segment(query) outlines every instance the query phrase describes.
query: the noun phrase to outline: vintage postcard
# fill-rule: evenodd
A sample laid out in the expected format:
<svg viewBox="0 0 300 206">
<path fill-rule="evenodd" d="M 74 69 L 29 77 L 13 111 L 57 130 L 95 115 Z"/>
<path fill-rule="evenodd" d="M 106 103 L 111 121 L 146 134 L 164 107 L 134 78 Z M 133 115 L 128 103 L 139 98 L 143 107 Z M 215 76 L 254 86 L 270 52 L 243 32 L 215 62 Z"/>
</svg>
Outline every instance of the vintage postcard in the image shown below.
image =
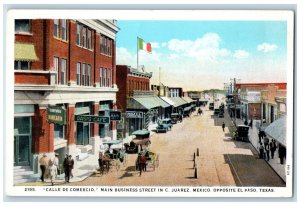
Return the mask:
<svg viewBox="0 0 300 206">
<path fill-rule="evenodd" d="M 6 30 L 6 80 L 5 137 L 5 191 L 8 196 L 52 196 L 161 197 L 293 197 L 293 130 L 294 12 L 285 10 L 280 11 L 246 10 L 241 11 L 158 10 L 11 10 L 7 13 Z"/>
</svg>

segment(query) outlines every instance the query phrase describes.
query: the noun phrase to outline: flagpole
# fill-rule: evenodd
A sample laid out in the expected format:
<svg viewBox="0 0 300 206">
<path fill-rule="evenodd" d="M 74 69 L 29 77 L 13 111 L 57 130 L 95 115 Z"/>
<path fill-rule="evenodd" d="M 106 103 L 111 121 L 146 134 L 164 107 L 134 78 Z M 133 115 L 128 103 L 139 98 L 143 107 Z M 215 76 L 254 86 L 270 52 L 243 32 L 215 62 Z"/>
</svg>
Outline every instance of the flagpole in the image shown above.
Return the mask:
<svg viewBox="0 0 300 206">
<path fill-rule="evenodd" d="M 137 37 L 137 68 L 138 70 L 139 62 L 139 57 L 138 59 L 139 53 L 139 37 Z"/>
</svg>

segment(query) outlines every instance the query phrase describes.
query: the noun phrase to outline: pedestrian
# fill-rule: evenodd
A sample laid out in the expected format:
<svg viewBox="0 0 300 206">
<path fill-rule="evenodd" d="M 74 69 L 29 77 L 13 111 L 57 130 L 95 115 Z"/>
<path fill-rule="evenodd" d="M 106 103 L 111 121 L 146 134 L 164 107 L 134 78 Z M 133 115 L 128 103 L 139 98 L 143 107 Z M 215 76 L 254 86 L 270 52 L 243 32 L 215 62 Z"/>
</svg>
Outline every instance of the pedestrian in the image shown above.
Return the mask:
<svg viewBox="0 0 300 206">
<path fill-rule="evenodd" d="M 248 123 L 247 118 L 246 120 L 245 118 L 244 125 L 246 125 L 247 127 Z"/>
<path fill-rule="evenodd" d="M 269 144 L 269 138 L 265 135 L 263 138 L 264 147 L 267 147 L 265 146 Z"/>
<path fill-rule="evenodd" d="M 253 124 L 253 120 L 251 119 L 248 126 L 252 128 Z"/>
<path fill-rule="evenodd" d="M 57 173 L 59 176 L 60 173 L 59 160 L 58 156 L 60 155 L 57 153 L 55 153 L 55 157 L 54 158 L 53 163 L 56 167 L 57 169 Z"/>
<path fill-rule="evenodd" d="M 54 182 L 57 175 L 57 168 L 55 164 L 54 165 L 54 161 L 50 160 L 49 163 L 48 172 L 49 170 L 49 176 L 52 186 L 54 186 Z"/>
<path fill-rule="evenodd" d="M 260 143 L 259 150 L 259 159 L 263 159 L 264 157 L 264 148 L 262 144 L 263 143 Z"/>
<path fill-rule="evenodd" d="M 65 182 L 69 182 L 69 178 L 70 180 L 69 175 L 69 168 L 67 163 L 68 161 L 68 154 L 66 154 L 64 160 L 63 164 L 65 176 Z"/>
<path fill-rule="evenodd" d="M 265 157 L 268 162 L 270 159 L 270 147 L 269 143 L 267 144 L 265 144 L 265 152 L 266 156 Z"/>
<path fill-rule="evenodd" d="M 67 163 L 69 170 L 69 179 L 72 178 L 73 178 L 73 172 L 72 171 L 74 167 L 74 161 L 71 155 L 69 155 Z"/>
<path fill-rule="evenodd" d="M 225 123 L 223 121 L 222 125 L 223 133 L 225 130 Z"/>
<path fill-rule="evenodd" d="M 47 167 L 48 167 L 49 159 L 48 159 L 46 154 L 43 154 L 43 155 L 39 161 L 41 172 L 41 176 L 40 178 L 42 182 L 44 182 L 45 174 Z"/>
<path fill-rule="evenodd" d="M 271 158 L 274 159 L 274 154 L 277 148 L 277 147 L 276 143 L 274 139 L 272 139 L 270 143 Z"/>
<path fill-rule="evenodd" d="M 280 160 L 280 164 L 284 164 L 284 159 L 286 156 L 286 149 L 280 144 L 279 143 L 278 149 L 278 153 Z"/>
</svg>

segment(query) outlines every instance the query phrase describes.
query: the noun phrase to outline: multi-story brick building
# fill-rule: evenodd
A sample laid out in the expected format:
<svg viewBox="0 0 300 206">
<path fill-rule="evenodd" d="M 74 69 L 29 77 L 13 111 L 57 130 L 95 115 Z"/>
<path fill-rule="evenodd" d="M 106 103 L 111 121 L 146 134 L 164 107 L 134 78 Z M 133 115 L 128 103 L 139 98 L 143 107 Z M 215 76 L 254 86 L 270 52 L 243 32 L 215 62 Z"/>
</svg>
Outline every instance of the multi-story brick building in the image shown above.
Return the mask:
<svg viewBox="0 0 300 206">
<path fill-rule="evenodd" d="M 164 118 L 166 108 L 171 106 L 162 100 L 150 90 L 150 78 L 152 77 L 152 73 L 145 72 L 139 69 L 135 69 L 130 67 L 126 65 L 117 65 L 117 84 L 120 90 L 117 94 L 117 105 L 122 111 L 124 115 L 124 128 L 123 137 L 129 135 L 133 132 L 137 130 L 144 129 L 151 129 L 157 122 L 158 118 Z"/>
<path fill-rule="evenodd" d="M 38 158 L 45 153 L 52 157 L 57 152 L 62 160 L 66 152 L 79 160 L 92 155 L 97 155 L 102 138 L 116 138 L 116 123 L 102 124 L 79 121 L 75 116 L 82 115 L 109 116 L 109 110 L 116 110 L 116 93 L 118 89 L 116 85 L 115 44 L 116 34 L 119 30 L 114 20 L 93 20 L 57 19 L 53 20 L 49 19 L 16 19 L 15 24 L 15 76 L 14 109 L 15 166 L 22 165 L 30 166 L 34 171 L 38 172 Z"/>
<path fill-rule="evenodd" d="M 238 90 L 240 102 L 241 102 L 241 117 L 248 120 L 251 119 L 262 120 L 265 113 L 264 104 L 262 106 L 262 91 L 268 92 L 272 92 L 267 89 L 269 89 L 275 87 L 280 90 L 285 90 L 286 88 L 286 83 L 237 83 L 236 85 L 236 89 Z"/>
</svg>

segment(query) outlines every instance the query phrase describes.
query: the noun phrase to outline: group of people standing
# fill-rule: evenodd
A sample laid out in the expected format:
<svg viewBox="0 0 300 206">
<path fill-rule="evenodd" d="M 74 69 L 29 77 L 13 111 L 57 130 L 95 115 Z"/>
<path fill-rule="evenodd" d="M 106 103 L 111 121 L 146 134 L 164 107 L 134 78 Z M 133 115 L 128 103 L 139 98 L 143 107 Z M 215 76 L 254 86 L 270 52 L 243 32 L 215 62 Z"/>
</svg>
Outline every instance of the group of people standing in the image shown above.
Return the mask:
<svg viewBox="0 0 300 206">
<path fill-rule="evenodd" d="M 274 155 L 276 150 L 278 150 L 278 155 L 280 159 L 280 164 L 284 164 L 284 160 L 286 156 L 286 150 L 281 144 L 277 145 L 276 141 L 273 139 L 270 141 L 266 134 L 265 135 L 264 131 L 259 131 L 259 135 L 258 133 L 259 139 L 259 157 L 260 159 L 264 159 L 267 161 L 271 160 L 270 159 L 270 155 L 271 153 L 271 158 L 274 159 Z"/>
<path fill-rule="evenodd" d="M 52 185 L 53 187 L 54 183 L 56 177 L 60 172 L 58 153 L 57 155 L 56 153 L 54 159 L 49 159 L 46 154 L 43 154 L 39 161 L 41 171 L 41 175 L 40 179 L 43 183 L 47 177 L 50 179 Z M 73 160 L 71 155 L 66 154 L 63 164 L 65 175 L 65 181 L 68 182 L 73 175 L 72 174 L 72 170 L 74 166 L 74 160 Z"/>
</svg>

